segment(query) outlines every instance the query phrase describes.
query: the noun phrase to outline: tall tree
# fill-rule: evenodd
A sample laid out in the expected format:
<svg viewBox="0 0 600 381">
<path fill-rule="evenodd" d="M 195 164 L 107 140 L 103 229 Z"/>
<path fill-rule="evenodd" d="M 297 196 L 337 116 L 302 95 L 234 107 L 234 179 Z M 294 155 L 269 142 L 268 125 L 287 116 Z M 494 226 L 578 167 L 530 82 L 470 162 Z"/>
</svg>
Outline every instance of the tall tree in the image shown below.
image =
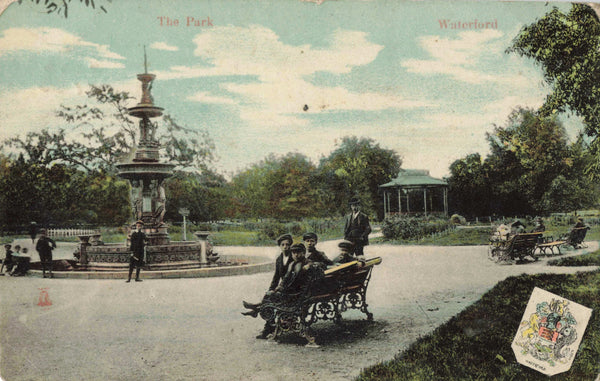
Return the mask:
<svg viewBox="0 0 600 381">
<path fill-rule="evenodd" d="M 383 202 L 379 192 L 379 186 L 389 181 L 398 174 L 402 161 L 400 157 L 395 151 L 382 148 L 373 139 L 361 137 L 352 136 L 343 138 L 338 146 L 328 157 L 321 159 L 319 167 L 319 181 L 322 185 L 321 197 L 325 198 L 324 203 L 329 206 L 331 213 L 342 214 L 348 212 L 347 201 L 354 196 L 358 196 L 363 201 L 363 209 L 369 213 L 377 215 L 379 219 L 383 218 Z"/>
<path fill-rule="evenodd" d="M 548 116 L 558 112 L 572 111 L 583 118 L 586 133 L 594 138 L 591 145 L 593 152 L 600 158 L 600 141 L 598 137 L 600 133 L 600 24 L 597 13 L 586 4 L 573 4 L 571 10 L 565 14 L 555 7 L 543 17 L 530 25 L 525 26 L 514 39 L 511 46 L 506 50 L 535 60 L 543 69 L 546 82 L 551 85 L 552 91 L 547 97 L 540 111 L 543 116 Z M 592 175 L 597 176 L 600 168 L 600 160 L 592 162 Z"/>
<path fill-rule="evenodd" d="M 241 215 L 255 218 L 270 217 L 280 219 L 295 219 L 310 216 L 318 215 L 322 209 L 319 203 L 318 192 L 318 186 L 314 177 L 316 168 L 305 155 L 297 153 L 289 153 L 283 156 L 270 155 L 262 161 L 239 173 L 232 180 L 233 203 L 238 207 Z"/>
<path fill-rule="evenodd" d="M 37 132 L 30 132 L 23 138 L 17 136 L 6 140 L 3 144 L 26 154 L 33 161 L 46 165 L 57 162 L 88 170 L 99 170 L 114 174 L 116 170 L 115 165 L 124 160 L 135 146 L 138 129 L 135 118 L 130 117 L 127 112 L 127 106 L 132 98 L 127 92 L 118 92 L 108 85 L 96 86 L 92 85 L 86 93 L 92 104 L 69 106 L 62 105 L 56 114 L 71 126 L 51 130 L 47 129 Z M 158 140 L 163 146 L 162 154 L 165 161 L 173 162 L 182 168 L 191 168 L 197 170 L 205 169 L 213 159 L 214 144 L 207 132 L 184 127 L 178 124 L 172 116 L 166 114 L 161 121 L 163 125 L 159 130 Z"/>
</svg>

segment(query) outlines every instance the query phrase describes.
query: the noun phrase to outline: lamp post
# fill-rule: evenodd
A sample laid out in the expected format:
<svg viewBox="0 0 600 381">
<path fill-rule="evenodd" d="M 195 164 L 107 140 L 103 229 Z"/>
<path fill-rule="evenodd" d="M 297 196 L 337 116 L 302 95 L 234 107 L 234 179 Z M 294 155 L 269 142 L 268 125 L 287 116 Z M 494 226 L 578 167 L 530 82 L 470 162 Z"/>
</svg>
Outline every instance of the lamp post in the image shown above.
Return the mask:
<svg viewBox="0 0 600 381">
<path fill-rule="evenodd" d="M 186 217 L 189 215 L 190 211 L 188 208 L 180 208 L 179 211 L 179 215 L 180 213 L 183 217 L 183 241 L 186 241 Z"/>
</svg>

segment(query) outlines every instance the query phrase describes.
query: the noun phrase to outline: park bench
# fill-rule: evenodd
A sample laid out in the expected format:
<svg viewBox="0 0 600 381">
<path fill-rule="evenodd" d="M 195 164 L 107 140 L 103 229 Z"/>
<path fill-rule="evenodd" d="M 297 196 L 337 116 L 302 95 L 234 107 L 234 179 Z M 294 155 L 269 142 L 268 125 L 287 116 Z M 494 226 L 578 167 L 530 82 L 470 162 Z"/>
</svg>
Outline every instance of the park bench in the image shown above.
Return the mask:
<svg viewBox="0 0 600 381">
<path fill-rule="evenodd" d="M 547 237 L 543 237 L 536 247 L 539 255 L 548 255 L 548 250 L 550 250 L 550 256 L 555 254 L 554 250 L 557 249 L 557 255 L 561 255 L 560 247 L 564 245 L 567 242 L 564 240 L 556 240 L 551 236 Z"/>
<path fill-rule="evenodd" d="M 518 258 L 519 261 L 523 261 L 524 257 L 528 256 L 536 260 L 537 259 L 534 253 L 543 234 L 540 231 L 535 233 L 520 233 L 515 235 L 504 241 L 496 241 L 491 244 L 490 249 L 490 259 L 500 262 L 512 260 Z"/>
<path fill-rule="evenodd" d="M 280 303 L 264 303 L 260 308 L 259 316 L 276 328 L 268 339 L 278 340 L 281 334 L 287 332 L 294 332 L 305 338 L 308 342 L 307 346 L 316 346 L 314 337 L 310 335 L 309 330 L 311 325 L 319 320 L 331 320 L 337 324 L 341 323 L 341 314 L 349 309 L 357 309 L 366 314 L 368 320 L 373 320 L 373 314 L 367 310 L 366 294 L 373 267 L 383 260 L 379 257 L 365 261 L 364 266 L 359 266 L 359 261 L 354 261 L 331 268 L 325 271 L 323 276 L 314 279 L 310 279 L 304 291 L 290 302 Z"/>
<path fill-rule="evenodd" d="M 578 228 L 574 228 L 562 239 L 565 241 L 564 246 L 570 246 L 575 249 L 588 247 L 584 242 L 589 227 L 580 227 Z"/>
</svg>

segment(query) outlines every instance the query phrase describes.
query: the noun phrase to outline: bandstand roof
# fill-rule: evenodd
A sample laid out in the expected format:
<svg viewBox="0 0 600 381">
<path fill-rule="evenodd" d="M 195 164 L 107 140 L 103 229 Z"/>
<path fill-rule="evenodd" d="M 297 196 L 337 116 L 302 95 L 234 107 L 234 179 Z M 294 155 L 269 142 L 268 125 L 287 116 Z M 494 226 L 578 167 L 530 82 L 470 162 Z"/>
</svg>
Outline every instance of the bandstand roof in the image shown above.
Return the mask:
<svg viewBox="0 0 600 381">
<path fill-rule="evenodd" d="M 413 169 L 404 169 L 406 170 L 401 170 L 397 177 L 391 181 L 387 183 L 379 186 L 382 188 L 405 187 L 435 186 L 446 186 L 448 185 L 446 181 L 440 179 L 434 178 L 429 175 L 429 170 Z"/>
</svg>

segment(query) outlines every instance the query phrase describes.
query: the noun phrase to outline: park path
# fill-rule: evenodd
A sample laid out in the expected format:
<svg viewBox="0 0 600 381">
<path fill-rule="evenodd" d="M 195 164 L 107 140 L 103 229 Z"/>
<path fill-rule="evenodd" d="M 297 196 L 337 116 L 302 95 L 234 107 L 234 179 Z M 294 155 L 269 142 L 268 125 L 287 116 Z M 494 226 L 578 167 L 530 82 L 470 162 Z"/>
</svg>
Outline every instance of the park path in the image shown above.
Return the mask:
<svg viewBox="0 0 600 381">
<path fill-rule="evenodd" d="M 487 260 L 487 248 L 483 246 L 447 247 L 372 245 L 365 249 L 368 257 L 381 256 L 384 261 L 374 269 L 367 300 L 376 321 L 367 324 L 363 315 L 355 311 L 345 313 L 346 329 L 329 323 L 318 323 L 314 326 L 321 348 L 305 348 L 302 341 L 290 337 L 280 344 L 254 339 L 262 327 L 262 320 L 241 316 L 241 300 L 259 301 L 273 274 L 267 273 L 233 277 L 154 280 L 128 284 L 121 280 L 91 280 L 0 277 L 0 376 L 5 380 L 119 380 L 142 379 L 179 380 L 286 380 L 292 377 L 296 380 L 346 380 L 358 375 L 361 369 L 377 362 L 391 359 L 394 355 L 477 300 L 500 280 L 512 275 L 547 272 L 566 273 L 593 269 L 545 266 L 546 260 L 524 265 L 498 265 Z M 277 256 L 276 248 L 235 247 L 218 247 L 220 253 Z M 320 243 L 320 248 L 333 257 L 337 241 Z M 38 306 L 42 294 L 46 292 L 51 305 Z M 594 241 L 586 251 L 597 249 L 599 244 Z"/>
</svg>

